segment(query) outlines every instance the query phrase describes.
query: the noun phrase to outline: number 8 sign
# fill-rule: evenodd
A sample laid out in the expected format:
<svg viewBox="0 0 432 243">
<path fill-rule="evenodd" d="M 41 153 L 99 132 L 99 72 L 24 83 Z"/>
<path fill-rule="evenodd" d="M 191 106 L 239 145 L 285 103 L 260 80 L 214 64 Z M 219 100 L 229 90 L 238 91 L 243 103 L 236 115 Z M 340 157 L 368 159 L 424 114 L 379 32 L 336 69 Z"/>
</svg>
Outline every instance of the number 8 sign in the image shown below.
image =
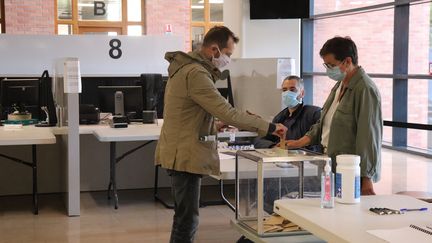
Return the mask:
<svg viewBox="0 0 432 243">
<path fill-rule="evenodd" d="M 122 55 L 122 50 L 120 49 L 121 45 L 121 41 L 118 39 L 112 39 L 111 41 L 110 39 L 109 46 L 112 48 L 109 51 L 109 56 L 114 59 L 119 59 Z"/>
</svg>

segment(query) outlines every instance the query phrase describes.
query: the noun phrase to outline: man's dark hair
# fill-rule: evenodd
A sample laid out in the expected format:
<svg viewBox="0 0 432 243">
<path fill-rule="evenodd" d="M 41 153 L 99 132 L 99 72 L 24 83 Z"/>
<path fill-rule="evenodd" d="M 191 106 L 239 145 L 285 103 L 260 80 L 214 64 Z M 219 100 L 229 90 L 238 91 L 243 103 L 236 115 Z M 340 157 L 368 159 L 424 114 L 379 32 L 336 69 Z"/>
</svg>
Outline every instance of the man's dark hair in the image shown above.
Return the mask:
<svg viewBox="0 0 432 243">
<path fill-rule="evenodd" d="M 228 28 L 224 26 L 215 26 L 208 31 L 204 38 L 203 43 L 202 45 L 207 47 L 211 45 L 212 44 L 216 43 L 220 49 L 226 48 L 229 37 L 232 37 L 235 43 L 239 43 L 239 38 Z"/>
<path fill-rule="evenodd" d="M 353 65 L 357 65 L 358 63 L 358 58 L 357 49 L 355 43 L 348 37 L 338 37 L 338 36 L 331 39 L 327 40 L 323 46 L 320 51 L 320 56 L 322 57 L 329 54 L 333 54 L 336 60 L 341 61 L 345 60 L 347 57 L 351 57 Z"/>
</svg>

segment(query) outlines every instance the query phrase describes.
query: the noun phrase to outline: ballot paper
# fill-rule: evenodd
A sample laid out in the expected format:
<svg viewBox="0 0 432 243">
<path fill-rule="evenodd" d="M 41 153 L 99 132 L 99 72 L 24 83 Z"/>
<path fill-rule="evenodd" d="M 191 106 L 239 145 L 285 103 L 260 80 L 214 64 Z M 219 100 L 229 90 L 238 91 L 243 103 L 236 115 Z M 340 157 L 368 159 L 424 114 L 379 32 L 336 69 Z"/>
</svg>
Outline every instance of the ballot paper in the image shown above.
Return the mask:
<svg viewBox="0 0 432 243">
<path fill-rule="evenodd" d="M 368 230 L 367 232 L 379 238 L 391 243 L 404 243 L 408 242 L 423 243 L 428 243 L 432 242 L 432 231 L 428 230 L 426 227 L 422 227 L 414 225 L 411 225 L 406 227 L 394 229 L 388 229 Z"/>
<path fill-rule="evenodd" d="M 281 232 L 285 232 L 298 231 L 302 230 L 299 226 L 280 216 L 276 214 L 274 214 L 264 219 L 264 232 L 266 233 Z"/>
<path fill-rule="evenodd" d="M 279 58 L 277 64 L 277 77 L 276 88 L 279 89 L 280 89 L 281 86 L 284 79 L 289 76 L 295 74 L 295 59 L 291 58 Z"/>
</svg>

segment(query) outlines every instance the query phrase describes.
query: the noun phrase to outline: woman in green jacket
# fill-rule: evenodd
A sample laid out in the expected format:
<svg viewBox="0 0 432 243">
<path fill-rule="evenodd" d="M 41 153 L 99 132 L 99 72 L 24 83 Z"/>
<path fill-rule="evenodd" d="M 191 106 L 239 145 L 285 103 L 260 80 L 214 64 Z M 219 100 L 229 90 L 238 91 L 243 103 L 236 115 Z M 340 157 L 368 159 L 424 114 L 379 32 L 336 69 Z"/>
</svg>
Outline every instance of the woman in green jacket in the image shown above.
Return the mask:
<svg viewBox="0 0 432 243">
<path fill-rule="evenodd" d="M 327 76 L 337 82 L 333 88 L 324 105 L 320 119 L 316 124 L 312 126 L 308 133 L 300 139 L 287 141 L 288 147 L 303 147 L 308 145 L 321 144 L 325 153 L 329 155 L 335 163 L 337 154 L 358 154 L 361 158 L 361 195 L 375 195 L 372 182 L 376 182 L 380 179 L 381 165 L 381 148 L 383 125 L 380 95 L 378 89 L 374 83 L 358 63 L 357 49 L 355 44 L 349 37 L 334 37 L 326 42 L 320 51 L 326 70 Z M 333 163 L 333 172 L 337 164 Z"/>
</svg>

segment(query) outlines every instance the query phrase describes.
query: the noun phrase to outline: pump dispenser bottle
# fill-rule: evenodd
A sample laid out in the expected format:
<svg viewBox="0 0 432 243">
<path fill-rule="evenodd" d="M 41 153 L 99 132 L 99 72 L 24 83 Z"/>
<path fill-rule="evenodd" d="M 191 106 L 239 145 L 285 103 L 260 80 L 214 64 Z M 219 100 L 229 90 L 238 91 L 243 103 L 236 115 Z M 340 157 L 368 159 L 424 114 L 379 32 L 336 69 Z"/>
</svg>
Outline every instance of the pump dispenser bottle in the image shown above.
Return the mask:
<svg viewBox="0 0 432 243">
<path fill-rule="evenodd" d="M 331 160 L 329 157 L 326 162 L 326 164 L 322 173 L 321 180 L 321 208 L 333 208 L 334 206 L 334 174 L 331 170 L 331 165 L 330 167 Z"/>
</svg>

